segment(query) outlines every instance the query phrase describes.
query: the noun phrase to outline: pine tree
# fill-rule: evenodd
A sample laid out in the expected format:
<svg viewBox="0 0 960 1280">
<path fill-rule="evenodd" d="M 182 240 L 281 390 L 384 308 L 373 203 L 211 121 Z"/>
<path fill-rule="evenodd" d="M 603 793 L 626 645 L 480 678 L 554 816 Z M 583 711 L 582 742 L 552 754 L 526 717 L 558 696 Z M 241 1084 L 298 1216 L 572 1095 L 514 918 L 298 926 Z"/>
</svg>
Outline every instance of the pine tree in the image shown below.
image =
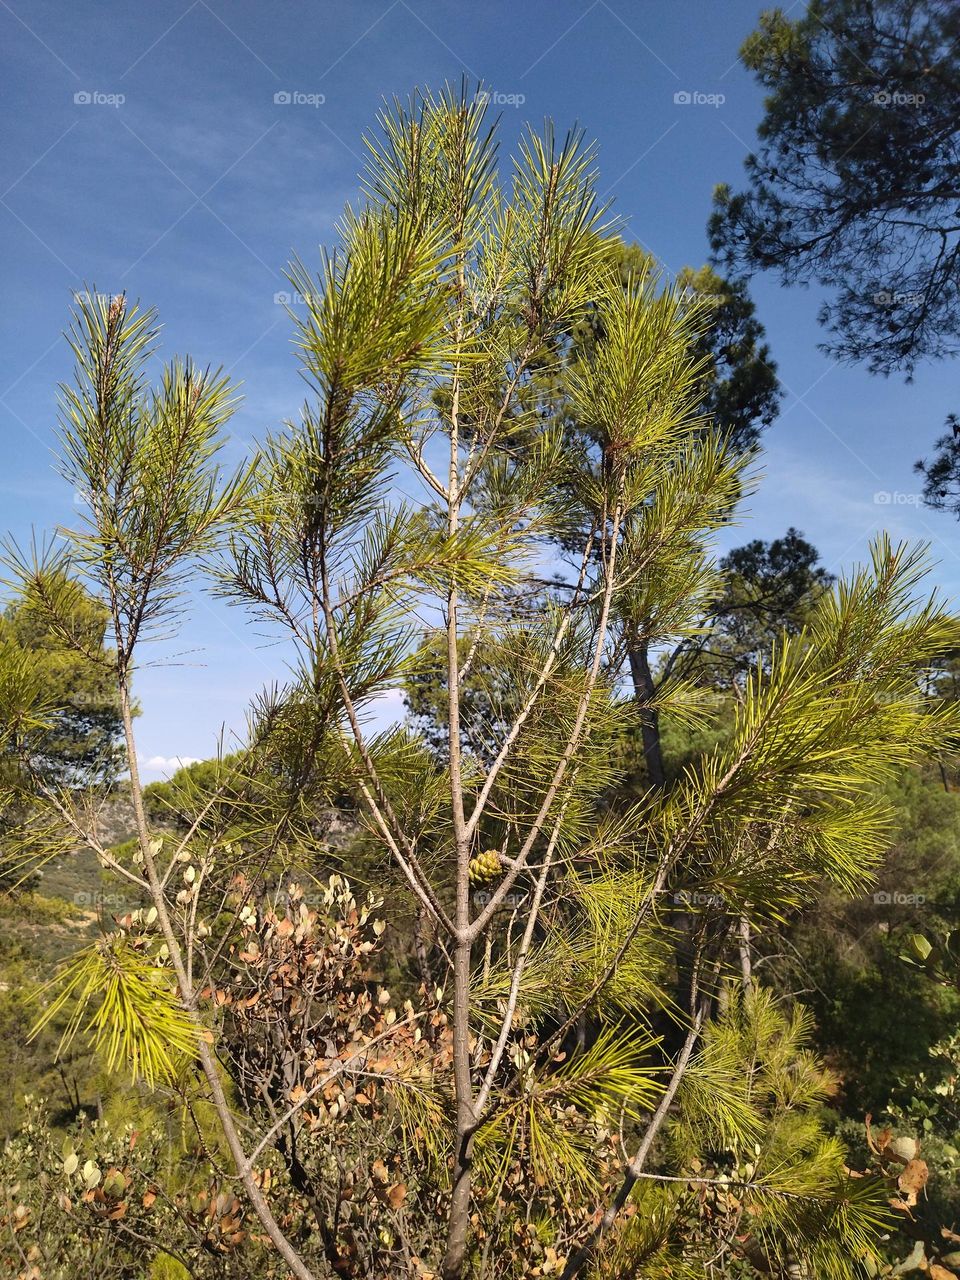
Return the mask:
<svg viewBox="0 0 960 1280">
<path fill-rule="evenodd" d="M 310 392 L 298 422 L 267 438 L 247 468 L 225 475 L 216 461 L 234 395 L 224 376 L 174 361 L 154 391 L 145 380 L 155 321 L 124 301 L 82 303 L 73 333 L 78 379 L 64 394 L 63 469 L 90 498 L 89 519 L 62 551 L 12 564 L 60 626 L 68 583 L 81 581 L 108 609 L 138 834 L 129 857 L 98 840 L 95 810 L 34 775 L 46 818 L 31 835 L 34 850 L 81 838 L 144 903 L 65 969 L 46 1016 L 71 1006 L 113 1063 L 171 1091 L 214 1126 L 250 1212 L 291 1274 L 488 1276 L 620 1274 L 617 1249 L 698 1276 L 718 1247 L 759 1270 L 774 1258 L 818 1277 L 852 1276 L 885 1220 L 883 1194 L 872 1181 L 852 1178 L 812 1117 L 824 1075 L 802 1047 L 806 1028 L 759 993 L 743 959 L 743 925 L 765 929 L 812 900 L 825 880 L 853 892 L 871 875 L 890 827 L 874 785 L 956 734 L 957 710 L 924 699 L 917 682 L 958 640 L 958 623 L 936 599 L 917 602 L 923 555 L 880 539 L 870 563 L 820 599 L 805 629 L 779 638 L 768 664 L 746 679 L 730 737 L 676 782 L 622 806 L 604 802 L 617 775 L 615 743 L 637 720 L 636 700 L 623 690 L 629 618 L 651 619 L 651 637 L 693 629 L 717 583 L 709 543 L 742 488 L 746 457 L 703 427 L 702 303 L 645 272 L 621 279 L 595 188 L 593 153 L 580 135 L 527 134 L 505 179 L 483 99 L 450 89 L 385 111 L 370 144 L 365 196 L 315 277 L 295 263 L 297 345 Z M 131 689 L 142 644 L 169 629 L 191 569 L 200 562 L 222 594 L 286 631 L 295 654 L 290 679 L 255 705 L 247 745 L 197 781 L 192 817 L 172 833 L 150 822 L 138 776 Z M 334 876 L 310 898 L 289 880 L 316 865 L 323 848 L 322 807 L 347 794 L 393 873 L 389 894 L 419 915 L 423 981 L 402 1004 L 381 981 L 391 938 L 379 908 Z M 421 645 L 424 614 L 442 628 L 448 730 L 441 758 L 408 729 L 369 733 L 366 710 L 437 655 Z M 575 438 L 539 404 L 545 362 L 589 315 L 601 316 L 603 339 L 564 372 L 564 404 L 582 429 Z M 461 687 L 476 664 L 495 673 L 505 693 L 484 755 L 463 744 Z M 692 1189 L 730 1176 L 744 1184 L 743 1214 L 725 1200 L 721 1226 L 688 1222 Z M 683 1001 L 676 1001 L 668 904 L 681 899 L 694 917 Z M 43 724 L 42 693 L 13 668 L 0 681 L 5 716 Z M 524 609 L 524 590 L 550 547 L 579 543 L 555 590 Z M 694 689 L 677 680 L 658 689 L 658 707 L 695 724 L 707 713 Z M 399 502 L 392 484 L 399 468 L 424 496 Z"/>
</svg>

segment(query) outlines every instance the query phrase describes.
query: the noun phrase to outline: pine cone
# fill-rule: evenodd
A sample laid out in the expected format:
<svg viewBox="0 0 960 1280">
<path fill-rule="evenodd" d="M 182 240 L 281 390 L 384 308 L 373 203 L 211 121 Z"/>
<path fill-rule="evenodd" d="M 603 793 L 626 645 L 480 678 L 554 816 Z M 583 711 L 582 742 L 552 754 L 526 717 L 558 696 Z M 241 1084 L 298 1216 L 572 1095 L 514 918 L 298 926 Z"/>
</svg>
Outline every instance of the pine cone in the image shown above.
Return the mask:
<svg viewBox="0 0 960 1280">
<path fill-rule="evenodd" d="M 501 876 L 502 870 L 499 854 L 494 850 L 489 850 L 473 858 L 469 864 L 469 879 L 472 884 L 477 885 L 491 882 Z"/>
</svg>

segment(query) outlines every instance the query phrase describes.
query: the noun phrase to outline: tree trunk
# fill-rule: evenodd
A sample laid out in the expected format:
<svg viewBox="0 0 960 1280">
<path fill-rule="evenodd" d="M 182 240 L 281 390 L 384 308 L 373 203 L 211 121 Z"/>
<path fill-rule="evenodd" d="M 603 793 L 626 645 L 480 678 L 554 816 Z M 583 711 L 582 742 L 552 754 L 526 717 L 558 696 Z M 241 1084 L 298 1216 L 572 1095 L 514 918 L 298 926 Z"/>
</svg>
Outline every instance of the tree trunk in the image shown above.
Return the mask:
<svg viewBox="0 0 960 1280">
<path fill-rule="evenodd" d="M 667 781 L 662 750 L 659 715 L 651 705 L 656 693 L 656 686 L 650 664 L 648 644 L 644 641 L 631 640 L 627 651 L 635 698 L 639 705 L 643 752 L 649 785 L 659 790 L 666 789 Z M 695 916 L 675 900 L 667 912 L 667 918 L 676 935 L 675 949 L 677 973 L 675 992 L 676 1001 L 681 1010 L 688 1007 L 694 980 L 694 961 L 696 946 L 693 935 Z M 670 1046 L 679 1028 L 673 1027 L 665 1039 Z"/>
<path fill-rule="evenodd" d="M 459 941 L 454 954 L 453 1061 L 457 1102 L 457 1133 L 446 1245 L 441 1270 L 442 1280 L 460 1280 L 466 1259 L 470 1213 L 473 1138 L 476 1126 L 472 1092 L 469 1033 L 469 1010 L 471 947 L 470 941 Z"/>
<path fill-rule="evenodd" d="M 660 789 L 666 785 L 666 778 L 660 736 L 659 715 L 650 704 L 656 692 L 646 643 L 631 643 L 628 649 L 628 657 L 636 702 L 641 703 L 640 715 L 643 753 L 650 785 Z"/>
<path fill-rule="evenodd" d="M 745 994 L 751 990 L 752 984 L 752 963 L 750 922 L 748 916 L 744 915 L 740 917 L 738 928 L 738 942 L 740 958 L 743 990 Z"/>
</svg>

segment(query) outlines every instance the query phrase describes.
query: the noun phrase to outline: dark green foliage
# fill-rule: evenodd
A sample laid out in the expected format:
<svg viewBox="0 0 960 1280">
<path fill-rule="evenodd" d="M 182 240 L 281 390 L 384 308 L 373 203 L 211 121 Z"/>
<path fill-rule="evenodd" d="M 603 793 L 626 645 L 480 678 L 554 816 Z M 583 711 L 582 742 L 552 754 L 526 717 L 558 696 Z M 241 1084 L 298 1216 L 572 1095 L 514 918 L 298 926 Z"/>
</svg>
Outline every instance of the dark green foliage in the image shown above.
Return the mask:
<svg viewBox="0 0 960 1280">
<path fill-rule="evenodd" d="M 740 53 L 767 93 L 757 152 L 747 157 L 748 190 L 734 195 L 726 185 L 718 187 L 709 230 L 715 257 L 730 270 L 775 269 L 786 283 L 820 283 L 831 292 L 819 315 L 830 334 L 825 348 L 843 360 L 863 362 L 874 372 L 911 371 L 920 360 L 950 357 L 960 346 L 960 232 L 956 217 L 960 107 L 960 9 L 950 0 L 811 0 L 805 14 L 792 18 L 793 9 L 766 11 Z M 927 503 L 960 515 L 960 457 L 957 419 L 951 414 L 932 459 L 917 462 Z"/>
<path fill-rule="evenodd" d="M 943 1037 L 955 1024 L 960 1011 L 960 1000 L 936 988 L 925 990 L 899 957 L 902 942 L 877 932 L 884 920 L 864 927 L 865 936 L 858 939 L 852 932 L 850 920 L 838 921 L 825 911 L 821 927 L 809 927 L 798 941 L 804 950 L 804 979 L 808 985 L 805 997 L 817 1016 L 819 1045 L 834 1056 L 844 1083 L 845 1110 L 855 1117 L 897 1099 L 900 1077 L 919 1072 L 928 1060 L 929 1046 Z"/>
<path fill-rule="evenodd" d="M 960 421 L 954 413 L 947 417 L 947 429 L 935 442 L 936 453 L 931 460 L 921 459 L 915 465 L 915 471 L 924 477 L 923 497 L 926 503 L 934 509 L 948 511 L 960 518 Z"/>
<path fill-rule="evenodd" d="M 37 1037 L 31 1035 L 38 1012 L 38 989 L 43 978 L 52 975 L 56 963 L 71 953 L 88 936 L 95 917 L 92 910 L 31 892 L 0 895 L 0 1042 L 4 1047 L 5 1085 L 0 1102 L 0 1137 L 7 1139 L 23 1122 L 23 1099 L 26 1093 L 44 1097 L 57 1124 L 71 1120 L 82 1106 L 94 1107 L 102 1081 L 99 1065 L 84 1046 L 57 1058 L 56 1047 L 65 1022 L 62 1018 Z"/>
<path fill-rule="evenodd" d="M 795 635 L 809 622 L 818 597 L 832 585 L 833 578 L 818 562 L 818 552 L 796 529 L 789 528 L 784 536 L 766 543 L 758 539 L 737 548 L 720 560 L 722 588 L 712 612 L 712 625 L 707 635 L 692 648 L 698 676 L 712 686 L 722 689 L 741 683 L 750 670 L 768 668 L 773 650 L 784 635 Z"/>
<path fill-rule="evenodd" d="M 742 58 L 767 92 L 757 152 L 747 158 L 749 190 L 737 196 L 720 187 L 710 231 L 715 251 L 728 266 L 777 270 L 787 282 L 820 282 L 834 294 L 821 312 L 830 331 L 829 348 L 842 358 L 866 362 L 872 370 L 911 369 L 917 360 L 956 352 L 960 334 L 957 267 L 960 244 L 955 215 L 958 160 L 956 145 L 960 107 L 960 10 L 949 0 L 813 0 L 805 14 L 793 17 L 778 9 L 767 11 L 742 48 Z"/>
<path fill-rule="evenodd" d="M 106 644 L 107 611 L 81 587 L 58 574 L 48 585 L 38 578 L 27 581 L 0 616 L 0 889 L 35 885 L 39 861 L 24 838 L 34 817 L 33 792 L 39 787 L 70 790 L 112 785 L 118 777 L 123 761 L 120 707 L 110 671 L 113 652 Z M 61 609 L 57 620 L 52 619 L 48 607 L 48 587 Z M 13 692 L 17 686 L 31 690 L 28 704 Z"/>
<path fill-rule="evenodd" d="M 791 937 L 794 951 L 772 962 L 782 984 L 800 990 L 817 1017 L 819 1046 L 836 1064 L 844 1082 L 844 1107 L 851 1116 L 880 1111 L 890 1101 L 904 1104 L 903 1082 L 926 1068 L 930 1047 L 954 1029 L 960 1012 L 960 993 L 926 978 L 902 959 L 912 933 L 942 929 L 955 922 L 960 908 L 960 794 L 944 792 L 939 779 L 909 771 L 885 789 L 897 813 L 897 830 L 873 888 L 847 904 L 828 894 Z"/>
<path fill-rule="evenodd" d="M 35 769 L 53 785 L 89 785 L 116 779 L 122 760 L 120 708 L 110 673 L 111 655 L 104 642 L 109 620 L 105 609 L 76 585 L 66 592 L 61 624 L 54 626 L 43 604 L 41 583 L 32 582 L 8 605 L 0 618 L 0 648 L 6 650 L 5 662 L 18 654 L 30 665 L 35 677 L 42 685 L 48 712 L 42 729 L 21 735 L 3 744 L 3 767 L 11 767 L 21 751 Z"/>
<path fill-rule="evenodd" d="M 748 295 L 746 281 L 738 278 L 724 278 L 707 265 L 698 269 L 684 268 L 679 275 L 679 283 L 696 297 L 707 300 L 709 321 L 697 344 L 697 354 L 710 362 L 705 376 L 702 412 L 711 429 L 726 437 L 736 450 L 745 450 L 757 443 L 763 429 L 770 426 L 777 416 L 781 394 L 774 363 L 764 339 L 765 332 L 755 313 L 755 305 Z"/>
</svg>

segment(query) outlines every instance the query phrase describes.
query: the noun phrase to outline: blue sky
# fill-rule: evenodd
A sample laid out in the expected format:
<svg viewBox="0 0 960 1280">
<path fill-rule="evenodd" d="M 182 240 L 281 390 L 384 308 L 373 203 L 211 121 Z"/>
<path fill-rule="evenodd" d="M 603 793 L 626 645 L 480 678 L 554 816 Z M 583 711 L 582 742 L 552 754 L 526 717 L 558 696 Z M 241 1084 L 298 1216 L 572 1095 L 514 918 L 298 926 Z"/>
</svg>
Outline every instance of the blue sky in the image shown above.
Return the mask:
<svg viewBox="0 0 960 1280">
<path fill-rule="evenodd" d="M 526 121 L 580 122 L 600 144 L 601 183 L 632 236 L 652 249 L 670 271 L 706 260 L 705 223 L 715 182 L 738 184 L 762 109 L 758 89 L 737 63 L 737 47 L 755 24 L 760 5 L 751 0 L 513 0 L 359 0 L 305 3 L 288 0 L 155 0 L 149 5 L 106 0 L 0 0 L 4 131 L 0 225 L 7 302 L 0 317 L 0 526 L 21 539 L 73 518 L 72 494 L 54 470 L 56 386 L 70 374 L 63 334 L 73 293 L 86 285 L 139 298 L 161 311 L 164 357 L 186 351 L 203 363 L 222 364 L 243 384 L 244 402 L 232 425 L 231 452 L 240 458 L 250 441 L 297 413 L 302 397 L 286 311 L 274 298 L 286 288 L 283 269 L 294 252 L 312 265 L 346 201 L 356 198 L 361 139 L 383 99 L 467 73 L 499 95 L 505 151 Z M 960 407 L 950 364 L 922 369 L 912 386 L 840 366 L 818 351 L 817 292 L 784 289 L 761 277 L 752 287 L 786 391 L 781 419 L 767 434 L 763 480 L 727 545 L 800 527 L 835 573 L 862 558 L 875 531 L 932 542 L 936 580 L 950 596 L 960 595 L 960 539 L 953 520 L 919 507 L 912 462 L 930 447 L 947 413 Z M 262 684 L 284 679 L 283 653 L 265 646 L 241 612 L 198 598 L 177 643 L 158 650 L 138 679 L 140 751 L 151 779 L 167 771 L 167 761 L 212 754 L 222 725 L 240 731 L 246 703 Z"/>
</svg>

